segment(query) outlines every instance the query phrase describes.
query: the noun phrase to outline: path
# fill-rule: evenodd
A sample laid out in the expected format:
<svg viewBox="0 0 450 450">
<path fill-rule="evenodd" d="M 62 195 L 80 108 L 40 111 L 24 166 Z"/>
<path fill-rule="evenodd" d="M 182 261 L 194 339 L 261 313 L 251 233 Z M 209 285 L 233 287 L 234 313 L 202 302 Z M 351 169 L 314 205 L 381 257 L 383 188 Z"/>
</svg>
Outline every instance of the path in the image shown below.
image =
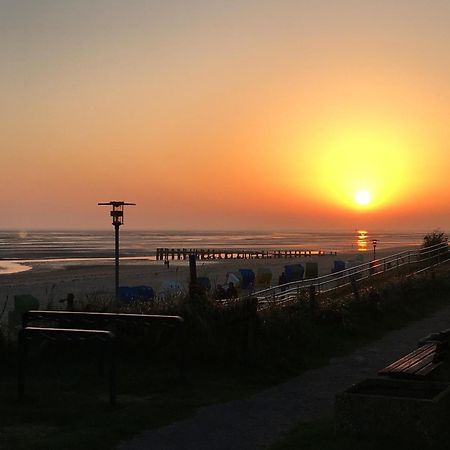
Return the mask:
<svg viewBox="0 0 450 450">
<path fill-rule="evenodd" d="M 420 338 L 432 332 L 450 328 L 450 305 L 422 320 L 410 323 L 407 327 L 390 332 L 379 340 L 364 346 L 349 355 L 331 359 L 328 365 L 319 369 L 309 370 L 285 383 L 263 391 L 245 400 L 238 400 L 201 408 L 194 417 L 157 429 L 145 432 L 132 440 L 119 445 L 118 450 L 251 450 L 265 447 L 279 440 L 281 434 L 287 431 L 299 421 L 310 421 L 333 413 L 334 395 L 354 383 L 366 377 L 375 376 L 378 370 L 412 349 Z"/>
</svg>

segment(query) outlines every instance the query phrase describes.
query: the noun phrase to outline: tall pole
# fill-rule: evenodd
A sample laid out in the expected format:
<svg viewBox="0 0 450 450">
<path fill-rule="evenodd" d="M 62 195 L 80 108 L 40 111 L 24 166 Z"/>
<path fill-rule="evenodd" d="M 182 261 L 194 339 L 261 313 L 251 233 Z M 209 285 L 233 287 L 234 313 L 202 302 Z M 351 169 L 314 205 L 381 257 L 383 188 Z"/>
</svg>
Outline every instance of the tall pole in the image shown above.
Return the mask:
<svg viewBox="0 0 450 450">
<path fill-rule="evenodd" d="M 120 224 L 115 223 L 117 224 L 114 224 L 115 230 L 115 297 L 117 301 L 119 298 L 119 234 Z"/>
<path fill-rule="evenodd" d="M 373 241 L 372 239 L 373 249 L 373 260 L 377 259 L 376 258 L 376 248 L 378 241 L 378 239 L 374 239 Z"/>
<path fill-rule="evenodd" d="M 115 296 L 116 300 L 119 300 L 119 261 L 120 257 L 119 252 L 119 230 L 121 225 L 123 224 L 124 208 L 125 205 L 136 205 L 133 203 L 129 203 L 121 201 L 112 201 L 104 203 L 98 203 L 98 205 L 108 205 L 112 207 L 110 214 L 112 218 L 112 224 L 115 230 Z"/>
</svg>

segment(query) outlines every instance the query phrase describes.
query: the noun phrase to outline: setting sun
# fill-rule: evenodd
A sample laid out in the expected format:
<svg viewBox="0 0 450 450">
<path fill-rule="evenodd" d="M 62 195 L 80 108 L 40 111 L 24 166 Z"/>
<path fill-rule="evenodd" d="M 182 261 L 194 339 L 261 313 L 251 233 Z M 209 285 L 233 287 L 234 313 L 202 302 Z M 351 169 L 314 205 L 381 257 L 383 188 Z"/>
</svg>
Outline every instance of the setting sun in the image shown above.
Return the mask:
<svg viewBox="0 0 450 450">
<path fill-rule="evenodd" d="M 356 192 L 355 197 L 355 199 L 356 203 L 362 206 L 364 206 L 368 205 L 371 201 L 371 196 L 369 192 L 364 190 L 363 190 Z"/>
<path fill-rule="evenodd" d="M 352 115 L 326 123 L 322 122 L 320 128 L 316 130 L 312 127 L 311 138 L 302 145 L 310 150 L 310 155 L 315 155 L 311 165 L 317 177 L 315 181 L 319 196 L 339 208 L 376 211 L 380 212 L 396 204 L 405 193 L 414 189 L 408 174 L 414 172 L 414 156 L 418 154 L 424 140 L 418 131 L 414 130 L 413 122 L 405 119 L 390 120 L 387 116 L 383 118 L 378 115 L 368 113 L 358 116 Z"/>
</svg>

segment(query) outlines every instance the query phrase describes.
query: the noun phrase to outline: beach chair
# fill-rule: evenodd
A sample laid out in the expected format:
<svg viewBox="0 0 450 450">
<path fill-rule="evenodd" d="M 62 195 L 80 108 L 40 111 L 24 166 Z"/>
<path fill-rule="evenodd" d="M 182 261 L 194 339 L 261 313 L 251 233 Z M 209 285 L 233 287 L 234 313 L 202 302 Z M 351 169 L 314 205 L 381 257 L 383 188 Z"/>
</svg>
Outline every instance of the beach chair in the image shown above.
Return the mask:
<svg viewBox="0 0 450 450">
<path fill-rule="evenodd" d="M 300 281 L 303 279 L 304 271 L 304 267 L 300 264 L 290 264 L 292 265 L 288 265 L 284 266 L 284 270 L 286 279 L 287 284 L 288 283 L 296 281 Z"/>
<path fill-rule="evenodd" d="M 255 288 L 259 289 L 263 289 L 268 288 L 270 287 L 273 276 L 273 275 L 272 271 L 268 268 L 258 268 L 255 277 Z"/>
<path fill-rule="evenodd" d="M 242 280 L 241 284 L 241 288 L 246 290 L 250 290 L 253 289 L 255 281 L 255 273 L 250 269 L 239 269 L 239 274 L 240 272 Z"/>
<path fill-rule="evenodd" d="M 240 272 L 228 272 L 226 276 L 226 285 L 229 286 L 227 285 L 231 282 L 233 283 L 235 288 L 238 289 L 240 289 L 242 284 L 242 274 L 241 276 Z"/>
<path fill-rule="evenodd" d="M 142 286 L 138 286 L 134 287 L 135 295 L 136 300 L 145 302 L 149 302 L 154 300 L 155 294 L 153 288 L 149 286 L 141 285 Z"/>
<path fill-rule="evenodd" d="M 159 292 L 159 296 L 164 298 L 176 296 L 181 295 L 184 291 L 182 285 L 176 281 L 164 281 L 162 284 Z"/>
<path fill-rule="evenodd" d="M 152 287 L 148 286 L 140 285 L 142 286 L 129 287 L 127 286 L 119 287 L 119 300 L 125 303 L 130 303 L 134 301 L 150 302 L 150 301 L 154 300 L 155 295 L 154 291 Z"/>
<path fill-rule="evenodd" d="M 346 266 L 345 262 L 341 260 L 336 260 L 335 259 L 333 268 L 331 270 L 332 273 L 337 273 L 341 271 L 345 270 Z"/>
<path fill-rule="evenodd" d="M 310 279 L 317 278 L 318 276 L 318 263 L 316 262 L 306 262 L 305 267 L 305 273 L 304 278 L 306 279 Z"/>
<path fill-rule="evenodd" d="M 121 302 L 126 303 L 131 303 L 133 300 L 133 291 L 131 287 L 125 286 L 120 286 L 118 292 L 118 297 Z"/>
</svg>

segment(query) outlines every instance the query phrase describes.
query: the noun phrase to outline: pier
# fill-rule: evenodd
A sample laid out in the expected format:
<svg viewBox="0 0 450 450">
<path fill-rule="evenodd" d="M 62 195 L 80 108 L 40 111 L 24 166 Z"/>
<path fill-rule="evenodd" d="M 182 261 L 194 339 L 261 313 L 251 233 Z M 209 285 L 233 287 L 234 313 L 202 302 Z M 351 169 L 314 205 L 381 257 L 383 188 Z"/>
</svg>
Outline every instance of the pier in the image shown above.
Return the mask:
<svg viewBox="0 0 450 450">
<path fill-rule="evenodd" d="M 337 255 L 336 251 L 313 250 L 291 249 L 268 249 L 264 250 L 236 249 L 209 249 L 175 248 L 156 248 L 156 260 L 187 260 L 191 254 L 195 254 L 199 260 L 234 259 L 259 259 L 294 258 L 330 255 Z"/>
</svg>

